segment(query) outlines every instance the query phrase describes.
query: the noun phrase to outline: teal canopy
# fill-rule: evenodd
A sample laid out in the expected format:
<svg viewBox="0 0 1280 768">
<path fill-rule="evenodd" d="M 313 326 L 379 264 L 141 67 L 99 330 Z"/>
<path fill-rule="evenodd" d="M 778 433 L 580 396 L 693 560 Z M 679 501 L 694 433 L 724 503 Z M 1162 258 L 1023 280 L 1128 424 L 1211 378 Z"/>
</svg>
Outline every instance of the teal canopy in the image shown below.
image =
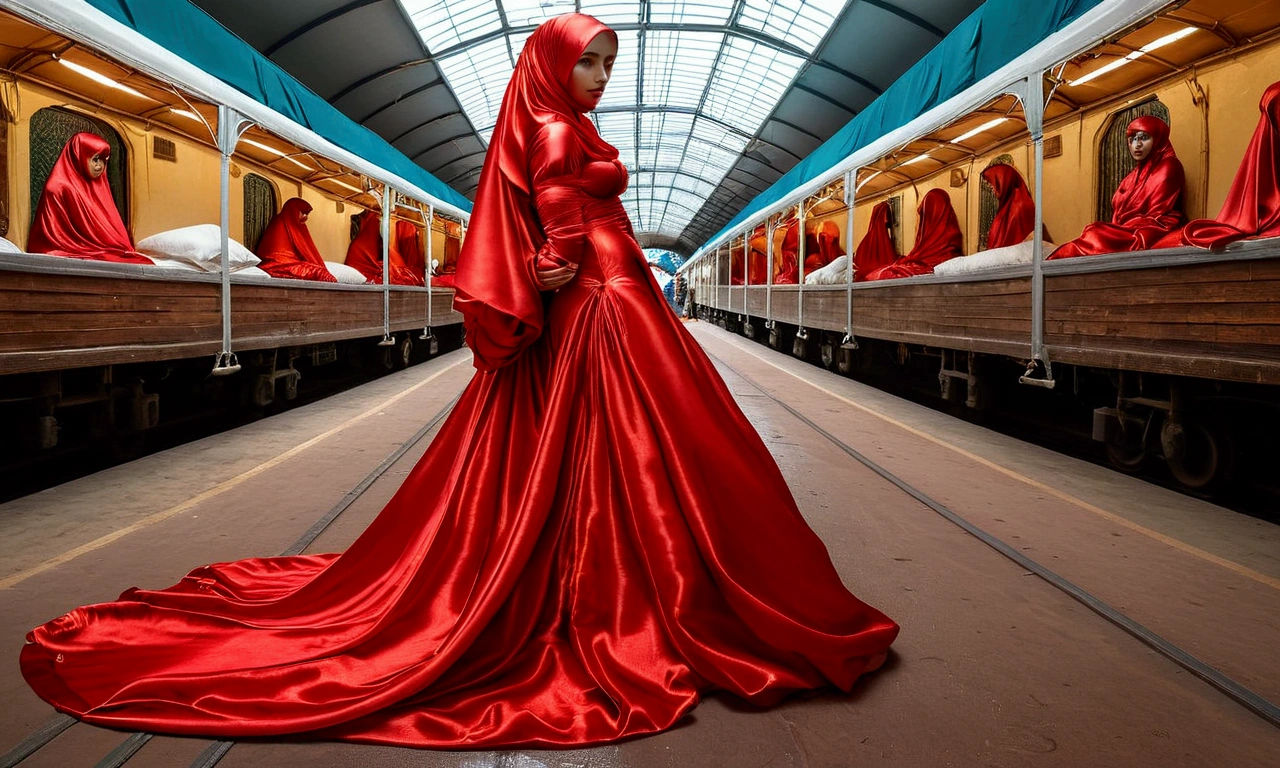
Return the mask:
<svg viewBox="0 0 1280 768">
<path fill-rule="evenodd" d="M 767 212 L 795 190 L 818 178 L 851 154 L 959 94 L 1017 58 L 1103 1 L 1089 0 L 987 0 L 927 54 L 846 125 L 754 199 L 708 242 L 713 242 Z"/>
<path fill-rule="evenodd" d="M 255 100 L 305 127 L 336 145 L 400 177 L 439 199 L 465 211 L 471 211 L 471 202 L 415 163 L 372 131 L 354 122 L 197 7 L 184 0 L 85 0 L 92 6 Z"/>
</svg>

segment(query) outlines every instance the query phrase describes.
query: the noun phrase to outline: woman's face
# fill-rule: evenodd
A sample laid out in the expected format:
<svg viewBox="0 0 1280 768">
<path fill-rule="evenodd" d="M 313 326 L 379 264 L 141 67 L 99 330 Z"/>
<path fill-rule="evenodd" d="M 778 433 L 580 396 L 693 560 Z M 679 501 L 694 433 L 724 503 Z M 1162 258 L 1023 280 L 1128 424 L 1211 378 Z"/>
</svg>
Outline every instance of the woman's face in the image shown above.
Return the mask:
<svg viewBox="0 0 1280 768">
<path fill-rule="evenodd" d="M 612 35 L 602 32 L 591 41 L 582 53 L 572 72 L 570 80 L 570 93 L 575 102 L 585 111 L 594 110 L 601 100 L 606 85 L 610 77 L 617 51 L 617 45 Z"/>
<path fill-rule="evenodd" d="M 87 163 L 87 170 L 90 180 L 96 180 L 106 171 L 106 159 L 101 152 L 92 156 Z"/>
<path fill-rule="evenodd" d="M 1140 130 L 1128 137 L 1128 145 L 1130 153 L 1134 160 L 1140 162 L 1150 155 L 1154 145 L 1154 139 L 1149 133 Z"/>
</svg>

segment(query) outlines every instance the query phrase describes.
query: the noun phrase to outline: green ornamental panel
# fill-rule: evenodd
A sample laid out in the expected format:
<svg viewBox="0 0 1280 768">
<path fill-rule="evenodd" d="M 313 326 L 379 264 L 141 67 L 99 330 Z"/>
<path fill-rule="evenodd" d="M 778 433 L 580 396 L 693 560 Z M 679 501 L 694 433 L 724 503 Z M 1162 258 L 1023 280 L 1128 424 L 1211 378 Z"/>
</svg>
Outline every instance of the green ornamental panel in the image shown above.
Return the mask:
<svg viewBox="0 0 1280 768">
<path fill-rule="evenodd" d="M 31 221 L 34 222 L 39 199 L 53 168 L 67 143 L 76 133 L 85 132 L 95 134 L 107 141 L 111 148 L 107 171 L 107 176 L 115 203 L 127 229 L 130 221 L 127 188 L 127 149 L 119 134 L 104 121 L 59 107 L 48 107 L 39 110 L 32 116 L 30 126 Z"/>
<path fill-rule="evenodd" d="M 278 210 L 275 190 L 273 184 L 267 179 L 257 174 L 249 173 L 244 176 L 243 186 L 244 198 L 244 244 L 250 251 L 256 251 L 260 239 L 267 226 Z"/>
</svg>

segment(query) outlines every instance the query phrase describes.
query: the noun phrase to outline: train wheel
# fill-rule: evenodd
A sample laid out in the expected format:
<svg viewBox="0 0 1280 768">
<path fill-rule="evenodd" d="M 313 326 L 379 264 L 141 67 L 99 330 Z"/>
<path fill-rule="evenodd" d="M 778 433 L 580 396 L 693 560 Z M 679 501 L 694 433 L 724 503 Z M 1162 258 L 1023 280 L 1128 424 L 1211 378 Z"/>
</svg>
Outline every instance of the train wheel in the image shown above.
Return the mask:
<svg viewBox="0 0 1280 768">
<path fill-rule="evenodd" d="M 744 326 L 744 332 L 746 337 L 754 340 L 757 336 L 757 332 L 756 325 L 749 321 Z"/>
<path fill-rule="evenodd" d="M 1109 461 L 1114 468 L 1129 474 L 1138 474 L 1145 469 L 1150 459 L 1150 452 L 1146 444 L 1146 425 L 1140 421 L 1128 421 L 1128 427 L 1119 429 L 1106 442 L 1106 450 Z"/>
<path fill-rule="evenodd" d="M 855 350 L 840 346 L 835 351 L 835 367 L 838 372 L 843 375 L 850 375 L 854 369 L 855 361 Z"/>
<path fill-rule="evenodd" d="M 1197 420 L 1188 420 L 1181 425 L 1180 435 L 1172 437 L 1180 444 L 1177 450 L 1167 451 L 1166 458 L 1171 474 L 1183 486 L 1192 492 L 1209 492 L 1219 487 L 1229 479 L 1234 463 L 1234 447 L 1229 432 L 1222 426 Z"/>
<path fill-rule="evenodd" d="M 835 354 L 836 346 L 832 340 L 828 339 L 824 339 L 820 345 L 820 355 L 822 366 L 829 370 L 832 368 L 835 360 Z"/>
<path fill-rule="evenodd" d="M 399 368 L 406 368 L 411 364 L 413 349 L 414 345 L 410 336 L 407 333 L 399 342 L 397 346 L 398 356 L 397 362 Z"/>
</svg>

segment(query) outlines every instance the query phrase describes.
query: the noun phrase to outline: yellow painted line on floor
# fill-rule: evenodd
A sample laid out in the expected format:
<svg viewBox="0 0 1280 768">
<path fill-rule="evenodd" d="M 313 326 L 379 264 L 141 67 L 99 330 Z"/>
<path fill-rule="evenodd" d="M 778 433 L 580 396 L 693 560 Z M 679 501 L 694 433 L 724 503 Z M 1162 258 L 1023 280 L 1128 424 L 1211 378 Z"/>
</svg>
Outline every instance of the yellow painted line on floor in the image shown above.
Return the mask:
<svg viewBox="0 0 1280 768">
<path fill-rule="evenodd" d="M 1172 547 L 1178 550 L 1227 569 L 1261 584 L 1280 590 L 1280 580 L 1141 525 L 1051 486 L 1005 467 L 834 392 L 772 361 L 732 339 L 718 339 L 752 357 L 807 384 L 821 392 L 865 413 L 932 443 L 950 450 L 990 469 L 1083 509 L 1116 524 Z"/>
<path fill-rule="evenodd" d="M 390 406 L 467 361 L 468 357 L 464 357 L 419 382 L 344 422 L 242 473 L 220 483 L 176 505 L 141 519 L 129 525 L 48 559 L 28 569 L 0 579 L 0 590 L 12 587 L 38 574 L 68 562 L 78 557 L 106 546 L 128 535 L 156 524 L 189 510 L 279 465 L 309 448 Z"/>
</svg>

